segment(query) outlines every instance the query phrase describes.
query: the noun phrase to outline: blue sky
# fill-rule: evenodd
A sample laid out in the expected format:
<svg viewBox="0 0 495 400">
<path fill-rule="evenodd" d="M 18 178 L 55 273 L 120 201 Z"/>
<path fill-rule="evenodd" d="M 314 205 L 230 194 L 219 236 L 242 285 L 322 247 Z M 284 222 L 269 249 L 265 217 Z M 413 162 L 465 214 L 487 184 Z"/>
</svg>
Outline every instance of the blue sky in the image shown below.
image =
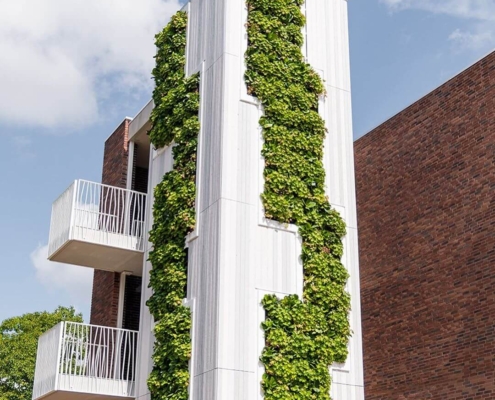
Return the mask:
<svg viewBox="0 0 495 400">
<path fill-rule="evenodd" d="M 59 305 L 74 305 L 89 319 L 92 270 L 50 263 L 45 260 L 52 201 L 76 178 L 100 181 L 103 142 L 124 117 L 135 115 L 149 98 L 152 90 L 150 71 L 153 65 L 153 36 L 180 5 L 178 1 L 141 0 L 136 8 L 134 0 L 37 0 L 0 0 L 0 55 L 0 136 L 3 141 L 0 160 L 0 269 L 0 320 L 27 312 L 53 309 Z M 359 137 L 491 51 L 495 44 L 495 0 L 349 0 L 349 10 L 354 126 L 355 137 Z"/>
</svg>

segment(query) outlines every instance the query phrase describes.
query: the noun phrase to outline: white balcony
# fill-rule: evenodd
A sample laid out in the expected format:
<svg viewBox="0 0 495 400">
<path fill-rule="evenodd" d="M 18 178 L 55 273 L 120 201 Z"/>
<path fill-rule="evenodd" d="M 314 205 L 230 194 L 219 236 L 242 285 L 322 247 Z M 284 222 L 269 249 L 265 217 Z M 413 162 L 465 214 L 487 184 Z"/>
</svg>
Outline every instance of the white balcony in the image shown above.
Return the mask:
<svg viewBox="0 0 495 400">
<path fill-rule="evenodd" d="M 117 272 L 129 271 L 137 275 L 142 275 L 145 229 L 144 220 L 147 194 L 82 180 L 77 180 L 53 203 L 52 210 L 49 245 L 49 260 Z"/>
<path fill-rule="evenodd" d="M 96 326 L 70 322 L 62 322 L 41 336 L 38 343 L 35 377 L 32 400 L 43 398 L 47 400 L 85 400 L 135 398 L 135 372 L 138 332 L 128 330 Z"/>
</svg>

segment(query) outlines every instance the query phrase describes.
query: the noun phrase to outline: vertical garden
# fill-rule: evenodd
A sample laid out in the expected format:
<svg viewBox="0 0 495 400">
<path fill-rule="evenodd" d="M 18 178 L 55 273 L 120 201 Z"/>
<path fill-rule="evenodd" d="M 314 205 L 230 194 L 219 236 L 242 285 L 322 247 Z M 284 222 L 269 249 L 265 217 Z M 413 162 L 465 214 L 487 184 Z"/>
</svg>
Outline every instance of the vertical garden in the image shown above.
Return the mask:
<svg viewBox="0 0 495 400">
<path fill-rule="evenodd" d="M 263 325 L 266 343 L 261 358 L 265 368 L 262 384 L 265 400 L 284 400 L 329 399 L 330 383 L 329 366 L 335 362 L 344 362 L 347 356 L 347 343 L 351 333 L 349 323 L 350 298 L 345 289 L 348 274 L 341 262 L 343 251 L 342 239 L 345 234 L 345 224 L 338 213 L 332 209 L 325 193 L 325 172 L 323 164 L 323 147 L 326 134 L 325 124 L 318 112 L 319 98 L 325 94 L 324 85 L 319 76 L 304 59 L 301 49 L 304 41 L 302 31 L 306 22 L 301 10 L 304 0 L 247 0 L 248 12 L 248 48 L 246 54 L 247 69 L 245 77 L 249 93 L 257 98 L 264 107 L 264 115 L 260 121 L 264 141 L 262 152 L 265 161 L 263 203 L 266 217 L 284 223 L 297 225 L 302 241 L 302 256 L 304 275 L 303 300 L 294 295 L 280 299 L 273 295 L 266 295 L 262 302 L 267 315 Z"/>
<path fill-rule="evenodd" d="M 325 124 L 318 112 L 319 99 L 326 94 L 322 80 L 304 59 L 302 51 L 305 17 L 301 10 L 304 0 L 248 0 L 248 43 L 245 78 L 249 93 L 257 98 L 263 106 L 264 114 L 260 121 L 264 140 L 262 152 L 265 162 L 262 199 L 266 217 L 287 224 L 295 224 L 302 239 L 302 258 L 304 274 L 303 298 L 293 295 L 281 299 L 269 294 L 262 301 L 267 315 L 263 325 L 266 343 L 260 359 L 266 369 L 261 383 L 266 400 L 328 400 L 330 389 L 330 366 L 335 362 L 344 362 L 347 356 L 347 344 L 351 333 L 349 323 L 350 298 L 345 289 L 348 273 L 341 262 L 345 224 L 339 214 L 331 208 L 325 192 L 325 172 L 323 162 L 323 149 L 326 132 Z M 149 236 L 154 248 L 149 254 L 152 265 L 150 285 L 154 292 L 147 304 L 157 324 L 155 330 L 154 368 L 148 383 L 153 399 L 188 400 L 190 347 L 191 313 L 181 302 L 186 297 L 187 275 L 187 253 L 184 247 L 185 236 L 195 228 L 195 213 L 197 144 L 199 131 L 199 74 L 186 79 L 184 70 L 187 22 L 187 13 L 179 12 L 156 38 L 157 51 L 156 64 L 153 74 L 156 84 L 153 96 L 156 108 L 152 111 L 150 138 L 156 149 L 173 144 L 174 167 L 155 188 L 153 214 L 155 222 Z"/>
<path fill-rule="evenodd" d="M 155 342 L 153 358 L 154 368 L 147 382 L 153 399 L 188 400 L 189 370 L 189 362 L 191 355 L 191 312 L 181 303 L 186 296 L 187 278 L 187 251 L 185 247 L 185 236 L 195 228 L 196 169 L 197 147 L 199 128 L 199 75 L 185 78 L 185 56 L 187 21 L 187 13 L 179 12 L 171 20 L 164 30 L 156 36 L 157 53 L 156 58 L 156 66 L 153 72 L 156 86 L 153 95 L 155 106 L 151 116 L 152 128 L 149 134 L 151 141 L 155 148 L 173 145 L 173 153 L 174 161 L 173 170 L 165 174 L 163 180 L 155 187 L 153 211 L 154 223 L 150 235 L 150 242 L 154 245 L 149 257 L 152 267 L 150 274 L 150 286 L 154 291 L 147 304 L 156 323 L 155 330 Z"/>
</svg>

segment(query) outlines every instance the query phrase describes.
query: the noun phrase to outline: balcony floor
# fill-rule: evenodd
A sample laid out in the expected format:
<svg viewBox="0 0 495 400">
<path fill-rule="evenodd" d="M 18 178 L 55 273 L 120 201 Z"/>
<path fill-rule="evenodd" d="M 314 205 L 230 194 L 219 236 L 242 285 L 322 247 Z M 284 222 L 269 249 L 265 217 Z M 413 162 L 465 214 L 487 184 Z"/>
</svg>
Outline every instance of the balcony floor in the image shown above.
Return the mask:
<svg viewBox="0 0 495 400">
<path fill-rule="evenodd" d="M 88 267 L 96 269 L 122 273 L 126 271 L 138 276 L 142 276 L 143 256 L 143 252 L 131 250 L 78 240 L 68 240 L 65 244 L 48 258 L 52 261 Z"/>
<path fill-rule="evenodd" d="M 68 391 L 55 391 L 39 399 L 48 400 L 117 400 L 130 399 L 134 399 L 134 397 L 128 397 L 105 395 L 85 393 L 80 393 Z"/>
<path fill-rule="evenodd" d="M 72 376 L 65 374 L 59 374 L 59 378 L 58 385 L 59 389 L 51 392 L 46 395 L 37 398 L 37 400 L 43 399 L 46 400 L 111 400 L 134 399 L 134 396 L 127 396 L 128 393 L 134 394 L 134 382 L 119 380 L 79 376 Z"/>
</svg>

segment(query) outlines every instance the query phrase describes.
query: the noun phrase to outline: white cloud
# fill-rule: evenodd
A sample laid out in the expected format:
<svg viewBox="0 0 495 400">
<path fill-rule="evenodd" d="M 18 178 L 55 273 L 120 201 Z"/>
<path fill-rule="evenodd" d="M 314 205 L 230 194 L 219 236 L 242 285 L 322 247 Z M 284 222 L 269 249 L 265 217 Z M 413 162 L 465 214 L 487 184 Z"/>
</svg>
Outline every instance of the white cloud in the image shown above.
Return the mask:
<svg viewBox="0 0 495 400">
<path fill-rule="evenodd" d="M 393 10 L 414 9 L 424 10 L 435 13 L 451 15 L 452 16 L 471 19 L 488 20 L 495 20 L 495 3 L 491 0 L 379 0 L 383 3 L 387 5 Z"/>
<path fill-rule="evenodd" d="M 449 40 L 455 43 L 457 48 L 461 50 L 466 49 L 472 49 L 476 50 L 484 48 L 487 45 L 489 45 L 495 41 L 494 38 L 495 33 L 493 28 L 491 26 L 487 26 L 486 29 L 484 28 L 485 24 L 481 24 L 475 27 L 473 31 L 470 32 L 457 29 L 449 35 Z"/>
<path fill-rule="evenodd" d="M 65 293 L 74 306 L 79 310 L 83 309 L 85 310 L 89 309 L 91 298 L 93 274 L 93 269 L 53 262 L 47 260 L 48 254 L 48 245 L 44 246 L 39 246 L 30 255 L 31 261 L 36 271 L 36 277 L 44 287 L 50 291 L 61 292 Z M 86 319 L 90 315 L 85 315 Z M 70 304 L 63 304 L 67 306 Z"/>
<path fill-rule="evenodd" d="M 380 2 L 385 4 L 392 8 L 399 8 L 401 5 L 404 6 L 406 2 L 405 0 L 380 0 Z"/>
<path fill-rule="evenodd" d="M 400 11 L 410 9 L 422 10 L 436 14 L 441 14 L 462 19 L 467 20 L 470 26 L 469 30 L 463 30 L 457 29 L 449 35 L 449 39 L 455 46 L 455 50 L 477 50 L 489 48 L 495 44 L 495 27 L 493 23 L 495 22 L 495 1 L 491 0 L 379 0 L 389 7 L 391 11 Z"/>
<path fill-rule="evenodd" d="M 0 53 L 3 61 L 0 65 L 0 122 L 48 127 L 87 125 L 98 118 L 98 105 L 101 100 L 99 86 L 105 87 L 102 96 L 109 97 L 108 91 L 122 91 L 124 86 L 131 91 L 149 90 L 152 83 L 150 77 L 154 62 L 154 36 L 166 23 L 174 11 L 180 8 L 179 0 L 70 0 L 0 0 Z"/>
</svg>

